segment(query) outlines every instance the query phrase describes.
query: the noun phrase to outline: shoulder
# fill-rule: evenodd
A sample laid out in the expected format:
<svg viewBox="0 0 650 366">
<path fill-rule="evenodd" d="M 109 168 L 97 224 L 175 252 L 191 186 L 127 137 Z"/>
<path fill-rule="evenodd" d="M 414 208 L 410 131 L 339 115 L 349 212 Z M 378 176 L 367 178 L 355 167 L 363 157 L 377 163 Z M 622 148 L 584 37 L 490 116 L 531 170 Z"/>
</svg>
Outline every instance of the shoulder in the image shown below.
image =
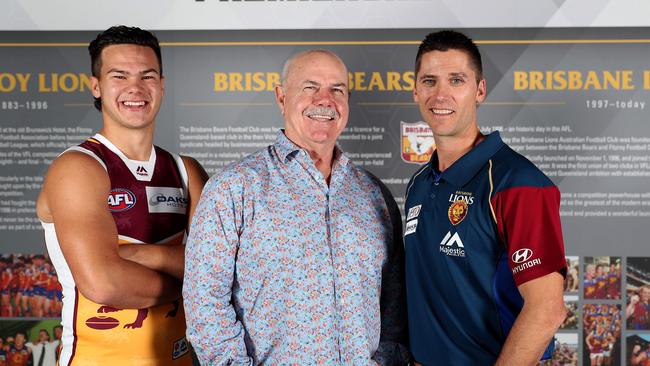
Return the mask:
<svg viewBox="0 0 650 366">
<path fill-rule="evenodd" d="M 505 144 L 491 159 L 491 173 L 494 180 L 495 190 L 502 190 L 510 188 L 523 187 L 534 187 L 538 188 L 551 187 L 555 187 L 555 185 L 538 167 L 525 157 Z"/>
<path fill-rule="evenodd" d="M 37 213 L 40 218 L 47 222 L 51 221 L 49 206 L 52 199 L 59 197 L 65 197 L 71 195 L 83 195 L 92 196 L 98 192 L 102 193 L 110 188 L 110 180 L 104 166 L 95 158 L 85 153 L 74 151 L 67 151 L 54 160 L 45 177 L 42 189 L 37 201 Z"/>
<path fill-rule="evenodd" d="M 232 163 L 216 174 L 211 177 L 207 182 L 204 189 L 204 194 L 210 194 L 211 192 L 228 191 L 243 191 L 245 187 L 250 187 L 260 181 L 261 177 L 266 176 L 269 170 L 267 165 L 269 152 L 265 149 L 253 153 L 236 162 Z"/>
</svg>

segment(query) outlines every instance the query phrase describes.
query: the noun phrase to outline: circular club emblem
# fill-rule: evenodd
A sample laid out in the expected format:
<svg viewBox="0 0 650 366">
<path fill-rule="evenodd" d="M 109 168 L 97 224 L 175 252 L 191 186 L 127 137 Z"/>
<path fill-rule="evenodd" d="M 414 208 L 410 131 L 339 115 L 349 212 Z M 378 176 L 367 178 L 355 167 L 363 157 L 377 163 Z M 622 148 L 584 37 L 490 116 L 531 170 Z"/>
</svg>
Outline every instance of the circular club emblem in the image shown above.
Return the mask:
<svg viewBox="0 0 650 366">
<path fill-rule="evenodd" d="M 514 252 L 511 257 L 513 262 L 518 263 L 522 263 L 530 259 L 533 254 L 532 250 L 527 248 L 523 248 Z"/>
<path fill-rule="evenodd" d="M 448 210 L 448 217 L 451 223 L 455 225 L 459 224 L 466 216 L 468 211 L 468 205 L 464 200 L 460 199 L 455 201 L 451 205 Z"/>
</svg>

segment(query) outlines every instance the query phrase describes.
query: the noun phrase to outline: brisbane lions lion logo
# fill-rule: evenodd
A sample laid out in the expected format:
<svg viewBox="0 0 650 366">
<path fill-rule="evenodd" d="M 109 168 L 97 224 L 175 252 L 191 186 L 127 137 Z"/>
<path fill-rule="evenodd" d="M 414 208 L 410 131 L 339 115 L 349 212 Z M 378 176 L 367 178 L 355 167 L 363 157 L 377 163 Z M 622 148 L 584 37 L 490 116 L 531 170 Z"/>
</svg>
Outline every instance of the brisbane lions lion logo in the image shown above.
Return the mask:
<svg viewBox="0 0 650 366">
<path fill-rule="evenodd" d="M 460 199 L 455 201 L 451 205 L 448 210 L 448 215 L 450 222 L 454 225 L 458 224 L 466 217 L 468 210 L 468 205 L 464 200 Z"/>
</svg>

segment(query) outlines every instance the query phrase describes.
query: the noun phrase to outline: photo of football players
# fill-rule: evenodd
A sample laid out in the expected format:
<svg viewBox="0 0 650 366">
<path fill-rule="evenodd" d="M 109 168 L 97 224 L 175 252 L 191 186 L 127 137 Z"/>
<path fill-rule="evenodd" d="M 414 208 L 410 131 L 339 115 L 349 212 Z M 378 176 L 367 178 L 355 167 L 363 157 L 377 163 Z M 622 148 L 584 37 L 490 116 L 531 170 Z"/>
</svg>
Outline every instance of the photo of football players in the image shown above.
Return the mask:
<svg viewBox="0 0 650 366">
<path fill-rule="evenodd" d="M 555 348 L 551 359 L 539 363 L 539 366 L 578 366 L 578 333 L 559 333 L 555 335 Z"/>
<path fill-rule="evenodd" d="M 628 257 L 627 262 L 627 272 L 626 299 L 627 303 L 626 308 L 626 319 L 627 329 L 632 330 L 650 330 L 650 258 L 646 257 Z"/>
<path fill-rule="evenodd" d="M 62 294 L 58 278 L 47 254 L 3 254 L 0 258 L 0 317 L 7 318 L 13 318 L 17 317 L 24 318 L 57 318 L 61 316 L 62 300 Z"/>
<path fill-rule="evenodd" d="M 26 321 L 24 320 L 0 320 L 0 366 L 55 366 L 57 358 L 57 350 L 60 342 L 60 338 L 53 337 L 59 327 L 59 320 Z"/>
<path fill-rule="evenodd" d="M 621 312 L 620 305 L 610 304 L 584 304 L 583 309 L 583 355 L 584 365 L 599 366 L 609 366 L 620 365 L 620 352 L 621 322 Z"/>
<path fill-rule="evenodd" d="M 584 280 L 583 285 L 584 299 L 621 299 L 621 257 L 584 257 Z"/>
<path fill-rule="evenodd" d="M 565 256 L 567 269 L 567 273 L 565 278 L 564 291 L 566 293 L 577 293 L 579 288 L 579 256 Z"/>
<path fill-rule="evenodd" d="M 626 355 L 627 365 L 634 366 L 650 366 L 650 334 L 634 334 L 626 337 L 626 348 L 627 350 Z"/>
<path fill-rule="evenodd" d="M 578 306 L 577 302 L 571 301 L 573 302 L 567 302 L 565 300 L 567 315 L 564 321 L 559 329 L 566 330 L 578 330 Z"/>
</svg>

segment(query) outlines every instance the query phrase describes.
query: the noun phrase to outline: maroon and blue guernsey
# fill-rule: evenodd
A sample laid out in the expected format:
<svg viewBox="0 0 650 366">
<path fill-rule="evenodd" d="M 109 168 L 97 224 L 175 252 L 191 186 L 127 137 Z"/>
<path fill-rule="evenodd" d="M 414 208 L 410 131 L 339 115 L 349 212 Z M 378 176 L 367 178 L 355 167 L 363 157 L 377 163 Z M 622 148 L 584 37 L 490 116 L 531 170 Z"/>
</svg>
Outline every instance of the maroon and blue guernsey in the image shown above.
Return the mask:
<svg viewBox="0 0 650 366">
<path fill-rule="evenodd" d="M 437 154 L 433 156 L 430 162 L 417 171 L 407 186 L 405 210 L 407 220 L 405 234 L 407 295 L 411 350 L 415 359 L 423 365 L 492 365 L 496 360 L 512 326 L 523 305 L 523 300 L 517 288 L 521 284 L 553 272 L 566 273 L 563 242 L 559 213 L 560 193 L 556 186 L 532 163 L 503 143 L 498 132 L 494 132 L 443 172 L 437 173 Z M 552 341 L 542 359 L 550 357 L 553 345 Z"/>
</svg>

